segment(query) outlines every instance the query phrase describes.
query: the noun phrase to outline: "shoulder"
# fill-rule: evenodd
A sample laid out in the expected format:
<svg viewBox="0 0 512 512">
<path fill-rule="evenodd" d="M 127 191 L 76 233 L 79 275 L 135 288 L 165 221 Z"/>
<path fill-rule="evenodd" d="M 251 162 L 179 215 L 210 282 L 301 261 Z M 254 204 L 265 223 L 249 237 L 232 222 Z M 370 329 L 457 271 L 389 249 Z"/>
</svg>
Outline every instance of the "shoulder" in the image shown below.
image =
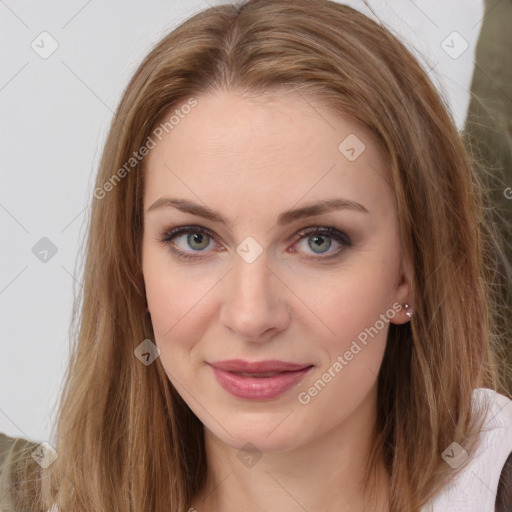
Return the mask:
<svg viewBox="0 0 512 512">
<path fill-rule="evenodd" d="M 29 508 L 37 492 L 34 482 L 38 481 L 36 477 L 39 468 L 34 460 L 30 455 L 37 447 L 38 443 L 19 437 L 11 437 L 0 432 L 0 510 L 4 511 L 17 510 Z"/>
<path fill-rule="evenodd" d="M 11 437 L 0 432 L 0 511 L 7 512 L 26 510 L 40 510 L 38 499 L 40 487 L 40 466 L 37 461 L 37 455 L 40 443 L 20 437 Z M 49 512 L 60 512 L 54 506 Z"/>
<path fill-rule="evenodd" d="M 421 512 L 466 512 L 470 510 L 476 510 L 495 511 L 501 500 L 505 499 L 503 495 L 503 489 L 508 487 L 505 481 L 510 475 L 508 459 L 512 451 L 512 400 L 489 389 L 481 388 L 474 390 L 472 400 L 475 411 L 482 411 L 486 416 L 479 436 L 478 445 L 470 458 L 464 448 L 455 444 L 451 453 L 456 451 L 457 464 L 452 466 L 456 469 L 463 463 L 467 462 L 465 466 L 451 483 L 446 486 L 427 506 L 423 508 Z M 451 464 L 446 457 L 447 463 Z"/>
<path fill-rule="evenodd" d="M 496 498 L 496 512 L 510 512 L 512 509 L 512 453 L 510 453 L 504 467 L 501 475 Z"/>
</svg>

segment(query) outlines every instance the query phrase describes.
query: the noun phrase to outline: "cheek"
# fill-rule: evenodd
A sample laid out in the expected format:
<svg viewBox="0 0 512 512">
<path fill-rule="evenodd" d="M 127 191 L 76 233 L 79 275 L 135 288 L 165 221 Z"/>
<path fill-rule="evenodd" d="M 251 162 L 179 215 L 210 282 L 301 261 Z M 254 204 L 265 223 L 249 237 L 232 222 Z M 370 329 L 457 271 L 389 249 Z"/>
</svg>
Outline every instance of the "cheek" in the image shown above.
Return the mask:
<svg viewBox="0 0 512 512">
<path fill-rule="evenodd" d="M 298 297 L 305 297 L 304 301 L 314 314 L 308 313 L 310 328 L 313 329 L 311 322 L 317 323 L 317 331 L 327 343 L 327 347 L 330 353 L 334 350 L 342 349 L 366 329 L 372 327 L 391 306 L 394 286 L 394 262 L 375 259 L 368 257 L 366 263 L 361 257 L 357 265 L 344 267 L 342 271 L 334 272 L 324 276 L 319 273 L 316 277 L 314 290 L 306 285 L 306 280 L 298 281 L 296 290 Z M 381 335 L 385 338 L 387 329 L 383 329 L 380 321 L 378 327 L 386 332 Z"/>
<path fill-rule="evenodd" d="M 147 300 L 156 343 L 162 352 L 162 359 L 166 359 L 165 355 L 189 352 L 201 337 L 211 319 L 210 303 L 208 299 L 208 292 L 215 284 L 217 280 L 200 271 L 200 267 L 191 268 L 187 271 L 178 271 L 178 265 L 171 261 L 170 257 L 162 251 L 148 251 L 144 254 L 143 265 L 143 271 Z"/>
<path fill-rule="evenodd" d="M 313 302 L 316 315 L 307 325 L 317 348 L 324 352 L 320 367 L 314 378 L 301 386 L 298 399 L 301 404 L 312 403 L 319 410 L 329 410 L 332 421 L 343 421 L 360 403 L 375 384 L 385 353 L 389 322 L 395 313 L 390 307 L 390 294 L 391 288 L 389 275 L 374 266 L 373 269 L 362 267 L 343 274 L 335 283 L 324 283 L 324 293 L 317 293 Z M 333 409 L 333 404 L 339 404 L 338 408 Z"/>
<path fill-rule="evenodd" d="M 146 288 L 146 293 L 154 335 L 154 342 L 160 350 L 160 361 L 169 379 L 178 390 L 183 397 L 187 386 L 182 390 L 180 383 L 187 381 L 187 374 L 183 371 L 187 366 L 190 352 L 193 348 L 195 341 L 200 334 L 197 333 L 198 325 L 191 322 L 193 311 L 194 295 L 183 281 L 176 277 L 171 278 L 168 273 L 157 271 L 157 266 L 151 266 L 149 258 L 144 273 Z"/>
</svg>

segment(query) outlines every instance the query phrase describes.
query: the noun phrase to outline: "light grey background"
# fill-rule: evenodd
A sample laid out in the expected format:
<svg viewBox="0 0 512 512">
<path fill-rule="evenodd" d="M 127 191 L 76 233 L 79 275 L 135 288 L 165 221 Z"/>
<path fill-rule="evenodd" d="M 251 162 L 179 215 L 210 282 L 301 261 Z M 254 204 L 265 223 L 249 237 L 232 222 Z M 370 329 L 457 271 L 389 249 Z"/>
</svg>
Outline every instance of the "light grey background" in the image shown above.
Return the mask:
<svg viewBox="0 0 512 512">
<path fill-rule="evenodd" d="M 75 267 L 85 235 L 96 170 L 108 127 L 125 85 L 144 56 L 155 43 L 187 17 L 212 5 L 225 2 L 163 0 L 143 2 L 99 0 L 31 1 L 0 0 L 0 141 L 1 147 L 0 174 L 0 432 L 37 441 L 49 441 L 50 426 L 55 414 L 55 407 L 69 354 L 68 330 L 73 303 L 73 288 L 80 289 L 81 275 L 75 275 Z M 458 127 L 462 128 L 467 110 L 475 47 L 483 16 L 483 0 L 392 0 L 376 0 L 369 2 L 383 21 L 418 51 L 421 61 L 449 102 Z M 58 248 L 54 255 L 34 254 L 32 248 L 45 236 Z M 41 53 L 50 49 L 54 39 L 59 47 L 48 58 L 42 58 L 31 45 Z M 346 2 L 369 14 L 361 0 Z M 46 30 L 51 36 L 39 35 Z"/>
</svg>

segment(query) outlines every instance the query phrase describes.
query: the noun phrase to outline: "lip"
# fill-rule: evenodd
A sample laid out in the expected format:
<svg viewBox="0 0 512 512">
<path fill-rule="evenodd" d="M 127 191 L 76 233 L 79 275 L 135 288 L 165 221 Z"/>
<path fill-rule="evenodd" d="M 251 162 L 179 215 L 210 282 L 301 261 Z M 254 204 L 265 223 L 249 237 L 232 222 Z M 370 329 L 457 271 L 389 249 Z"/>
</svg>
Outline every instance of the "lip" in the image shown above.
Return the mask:
<svg viewBox="0 0 512 512">
<path fill-rule="evenodd" d="M 298 363 L 294 363 L 277 360 L 268 360 L 252 362 L 239 359 L 233 359 L 231 360 L 218 361 L 210 363 L 210 365 L 225 371 L 255 373 L 263 373 L 273 371 L 292 371 L 299 370 L 313 365 L 309 363 L 302 364 Z"/>
<path fill-rule="evenodd" d="M 236 397 L 251 400 L 269 400 L 282 394 L 300 382 L 305 375 L 313 368 L 313 364 L 300 364 L 274 360 L 255 362 L 244 361 L 239 359 L 209 363 L 219 384 L 227 391 Z M 239 375 L 240 372 L 258 374 L 273 372 L 279 372 L 273 376 L 260 377 Z"/>
</svg>

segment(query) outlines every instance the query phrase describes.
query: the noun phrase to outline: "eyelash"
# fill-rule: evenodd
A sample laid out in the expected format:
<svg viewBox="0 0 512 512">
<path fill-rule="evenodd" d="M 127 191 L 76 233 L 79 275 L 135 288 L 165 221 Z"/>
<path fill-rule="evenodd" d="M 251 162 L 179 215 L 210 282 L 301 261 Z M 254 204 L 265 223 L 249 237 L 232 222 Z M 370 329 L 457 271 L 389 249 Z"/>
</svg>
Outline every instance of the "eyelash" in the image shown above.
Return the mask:
<svg viewBox="0 0 512 512">
<path fill-rule="evenodd" d="M 309 257 L 306 259 L 321 260 L 329 260 L 341 255 L 346 249 L 352 247 L 353 244 L 349 236 L 330 226 L 321 227 L 317 226 L 310 226 L 295 234 L 293 238 L 294 244 L 299 241 L 306 238 L 312 234 L 318 234 L 326 236 L 335 240 L 343 246 L 344 246 L 333 253 L 329 253 L 328 256 L 315 256 Z M 161 237 L 156 240 L 168 247 L 179 258 L 188 261 L 200 259 L 204 256 L 194 256 L 175 247 L 173 247 L 172 240 L 181 234 L 196 233 L 205 234 L 215 242 L 215 237 L 211 231 L 205 228 L 198 226 L 180 226 L 165 231 Z M 202 251 L 193 251 L 196 252 L 204 252 Z"/>
</svg>

